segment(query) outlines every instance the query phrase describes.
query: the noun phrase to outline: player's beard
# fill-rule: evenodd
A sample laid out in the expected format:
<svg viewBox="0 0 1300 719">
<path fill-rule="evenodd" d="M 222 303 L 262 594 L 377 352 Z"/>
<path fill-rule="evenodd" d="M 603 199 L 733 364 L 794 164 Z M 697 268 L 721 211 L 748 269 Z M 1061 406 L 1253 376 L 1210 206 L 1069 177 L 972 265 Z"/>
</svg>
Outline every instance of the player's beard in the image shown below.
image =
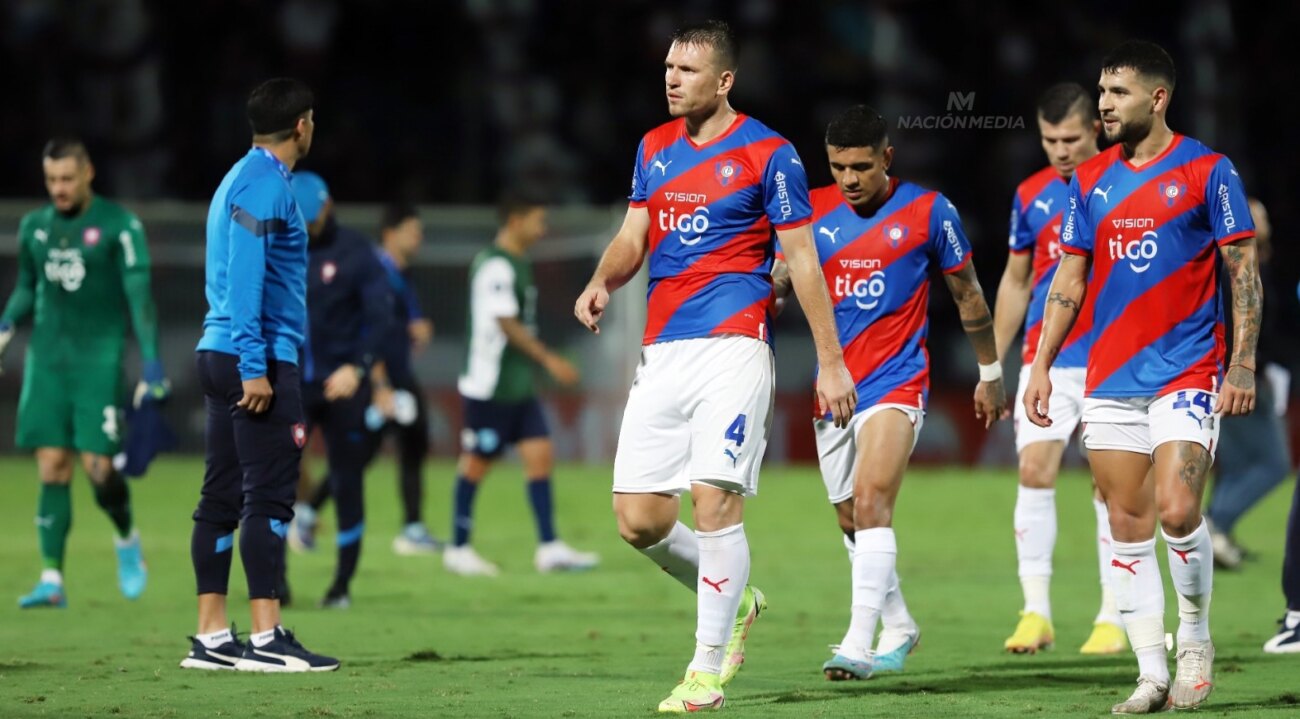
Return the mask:
<svg viewBox="0 0 1300 719">
<path fill-rule="evenodd" d="M 1113 136 L 1107 132 L 1106 139 L 1111 142 L 1123 144 L 1127 146 L 1135 145 L 1147 137 L 1152 127 L 1152 117 L 1148 117 L 1143 121 L 1121 121 L 1118 130 Z"/>
</svg>

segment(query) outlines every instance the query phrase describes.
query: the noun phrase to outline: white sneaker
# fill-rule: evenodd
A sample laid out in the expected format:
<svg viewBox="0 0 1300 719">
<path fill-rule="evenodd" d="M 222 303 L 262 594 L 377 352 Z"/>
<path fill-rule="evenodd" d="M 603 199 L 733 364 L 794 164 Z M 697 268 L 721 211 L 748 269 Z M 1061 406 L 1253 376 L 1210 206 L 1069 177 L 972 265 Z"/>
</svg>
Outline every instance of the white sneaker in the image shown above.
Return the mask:
<svg viewBox="0 0 1300 719">
<path fill-rule="evenodd" d="M 596 553 L 578 551 L 568 545 L 561 540 L 557 539 L 538 546 L 535 555 L 535 566 L 538 571 L 544 573 L 563 571 L 582 571 L 591 569 L 599 565 L 599 557 Z"/>
<path fill-rule="evenodd" d="M 1112 714 L 1144 714 L 1161 712 L 1165 710 L 1169 703 L 1169 687 L 1167 683 L 1163 684 L 1146 675 L 1141 675 L 1138 680 L 1138 687 L 1126 701 L 1112 706 Z"/>
<path fill-rule="evenodd" d="M 1180 641 L 1176 657 L 1177 663 L 1175 678 L 1170 691 L 1170 698 L 1174 707 L 1178 709 L 1187 709 L 1199 707 L 1208 697 L 1213 690 L 1213 677 L 1212 668 L 1214 656 L 1214 646 L 1210 641 L 1200 642 Z"/>
<path fill-rule="evenodd" d="M 464 576 L 476 576 L 495 577 L 499 575 L 499 568 L 494 564 L 484 559 L 469 545 L 461 546 L 448 546 L 443 553 L 443 565 L 446 570 L 452 573 Z"/>
<path fill-rule="evenodd" d="M 1300 653 L 1300 611 L 1288 611 L 1279 622 L 1279 628 L 1277 634 L 1270 639 L 1262 648 L 1265 653 L 1279 654 L 1288 653 Z"/>
</svg>

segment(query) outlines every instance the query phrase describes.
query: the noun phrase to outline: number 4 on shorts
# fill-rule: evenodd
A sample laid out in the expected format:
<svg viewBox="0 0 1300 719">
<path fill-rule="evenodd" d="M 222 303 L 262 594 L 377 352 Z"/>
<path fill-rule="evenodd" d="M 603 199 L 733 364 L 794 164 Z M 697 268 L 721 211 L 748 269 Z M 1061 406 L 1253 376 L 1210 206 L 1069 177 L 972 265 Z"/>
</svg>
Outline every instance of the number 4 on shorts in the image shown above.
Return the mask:
<svg viewBox="0 0 1300 719">
<path fill-rule="evenodd" d="M 739 414 L 725 432 L 724 438 L 728 440 L 734 441 L 737 446 L 742 446 L 745 440 L 746 418 L 746 414 Z"/>
</svg>

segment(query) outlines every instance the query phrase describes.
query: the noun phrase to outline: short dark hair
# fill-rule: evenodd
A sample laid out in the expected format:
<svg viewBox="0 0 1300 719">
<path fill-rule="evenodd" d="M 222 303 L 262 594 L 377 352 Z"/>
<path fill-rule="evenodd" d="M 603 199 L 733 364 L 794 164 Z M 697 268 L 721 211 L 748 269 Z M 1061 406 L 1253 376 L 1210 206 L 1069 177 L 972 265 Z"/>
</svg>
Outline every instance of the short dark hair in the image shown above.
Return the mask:
<svg viewBox="0 0 1300 719">
<path fill-rule="evenodd" d="M 1060 123 L 1073 114 L 1079 114 L 1085 123 L 1095 120 L 1099 118 L 1097 106 L 1088 91 L 1079 83 L 1071 82 L 1061 82 L 1051 86 L 1040 96 L 1037 106 L 1038 115 L 1045 121 L 1054 125 Z"/>
<path fill-rule="evenodd" d="M 511 191 L 504 194 L 498 202 L 497 209 L 499 222 L 504 224 L 514 217 L 540 207 L 544 207 L 548 204 L 539 193 L 524 191 Z"/>
<path fill-rule="evenodd" d="M 848 108 L 835 115 L 827 126 L 825 141 L 828 146 L 839 148 L 867 147 L 878 148 L 887 142 L 887 124 L 882 116 L 873 108 L 860 104 Z"/>
<path fill-rule="evenodd" d="M 674 31 L 671 39 L 674 44 L 709 46 L 712 49 L 721 69 L 733 71 L 737 70 L 738 45 L 734 32 L 726 22 L 719 20 L 708 20 L 684 26 Z"/>
<path fill-rule="evenodd" d="M 1172 91 L 1176 81 L 1176 74 L 1174 62 L 1168 53 L 1160 46 L 1152 42 L 1137 40 L 1129 40 L 1115 48 L 1102 60 L 1102 71 L 1108 73 L 1114 73 L 1125 68 L 1133 69 L 1139 75 L 1164 81 Z"/>
<path fill-rule="evenodd" d="M 399 226 L 409 219 L 418 217 L 419 213 L 414 205 L 408 202 L 400 201 L 388 204 L 383 209 L 381 217 L 381 231 L 393 229 Z"/>
<path fill-rule="evenodd" d="M 55 160 L 70 158 L 75 158 L 81 163 L 87 163 L 90 159 L 85 143 L 81 139 L 71 136 L 58 136 L 49 140 L 43 148 L 42 157 Z"/>
<path fill-rule="evenodd" d="M 307 84 L 292 78 L 275 78 L 263 82 L 250 93 L 247 103 L 247 114 L 253 134 L 257 136 L 269 136 L 278 141 L 289 137 L 299 118 L 314 108 L 314 96 Z"/>
</svg>

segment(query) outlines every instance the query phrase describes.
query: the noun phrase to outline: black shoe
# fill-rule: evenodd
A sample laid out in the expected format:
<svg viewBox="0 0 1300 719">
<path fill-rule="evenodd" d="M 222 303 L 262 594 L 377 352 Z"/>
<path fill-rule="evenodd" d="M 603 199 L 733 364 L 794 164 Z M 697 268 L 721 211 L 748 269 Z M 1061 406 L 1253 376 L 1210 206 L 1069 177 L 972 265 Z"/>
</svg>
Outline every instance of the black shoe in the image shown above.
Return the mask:
<svg viewBox="0 0 1300 719">
<path fill-rule="evenodd" d="M 247 642 L 242 656 L 236 664 L 235 669 L 239 671 L 262 672 L 313 672 L 337 670 L 340 664 L 337 659 L 313 653 L 302 646 L 296 639 L 292 633 L 280 627 L 276 627 L 273 640 L 260 647 L 255 646 L 251 639 Z"/>
<path fill-rule="evenodd" d="M 232 624 L 231 631 L 231 640 L 224 643 L 218 647 L 210 649 L 193 636 L 188 637 L 192 643 L 192 647 L 186 658 L 182 660 L 179 667 L 189 669 L 216 670 L 234 670 L 238 661 L 242 658 L 246 649 L 245 644 L 240 641 Z"/>
</svg>

